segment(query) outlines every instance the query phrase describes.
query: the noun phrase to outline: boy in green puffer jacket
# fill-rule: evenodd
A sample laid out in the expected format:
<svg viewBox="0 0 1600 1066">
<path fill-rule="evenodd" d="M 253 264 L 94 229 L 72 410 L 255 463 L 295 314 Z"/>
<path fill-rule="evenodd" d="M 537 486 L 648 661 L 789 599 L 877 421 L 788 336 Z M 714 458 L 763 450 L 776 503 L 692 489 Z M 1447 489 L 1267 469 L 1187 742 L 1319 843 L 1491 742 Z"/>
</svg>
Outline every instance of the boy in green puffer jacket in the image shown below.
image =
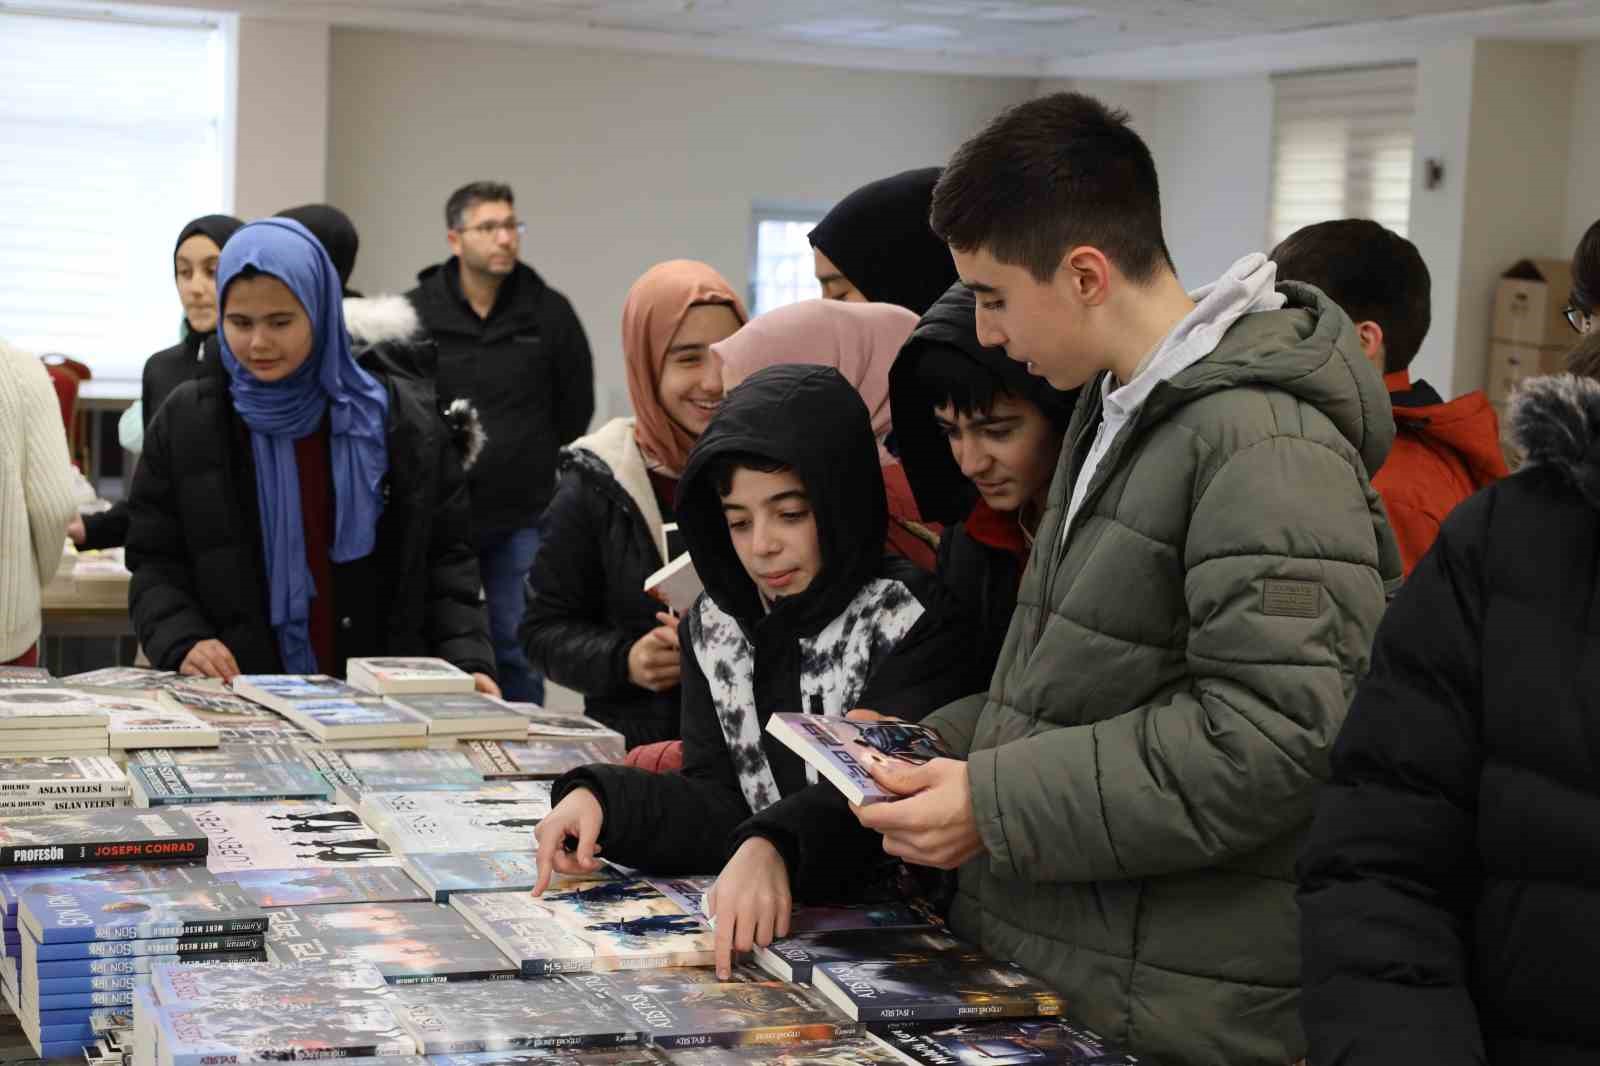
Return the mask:
<svg viewBox="0 0 1600 1066">
<path fill-rule="evenodd" d="M 1056 94 L 1014 107 L 958 151 L 936 189 L 932 225 L 951 247 L 962 281 L 977 293 L 977 334 L 1062 390 L 1083 386 L 990 690 L 927 717 L 968 761 L 940 760 L 881 780 L 908 798 L 859 811 L 862 822 L 884 833 L 886 850 L 913 862 L 961 870 L 952 919 L 956 931 L 1050 980 L 1076 1017 L 1151 1063 L 1285 1066 L 1305 1054 L 1297 1012 L 1299 960 L 1293 866 L 1337 734 L 1401 563 L 1369 474 L 1383 462 L 1395 432 L 1386 392 L 1345 314 L 1312 287 L 1275 283 L 1275 267 L 1260 254 L 1240 259 L 1215 283 L 1190 295 L 1180 286 L 1163 239 L 1154 160 L 1123 114 L 1080 94 Z"/>
</svg>

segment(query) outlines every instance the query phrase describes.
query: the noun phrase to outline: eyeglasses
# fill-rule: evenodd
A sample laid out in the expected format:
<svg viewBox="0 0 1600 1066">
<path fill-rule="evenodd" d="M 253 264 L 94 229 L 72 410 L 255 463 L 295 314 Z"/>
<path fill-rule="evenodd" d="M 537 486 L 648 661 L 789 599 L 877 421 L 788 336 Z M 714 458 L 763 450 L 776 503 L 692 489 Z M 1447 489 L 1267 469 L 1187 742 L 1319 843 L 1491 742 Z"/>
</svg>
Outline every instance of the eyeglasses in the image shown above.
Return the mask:
<svg viewBox="0 0 1600 1066">
<path fill-rule="evenodd" d="M 513 232 L 519 236 L 525 236 L 527 231 L 527 223 L 513 219 L 500 222 L 485 222 L 472 226 L 459 228 L 458 232 L 472 233 L 487 238 L 491 238 L 501 231 L 509 233 Z"/>
<path fill-rule="evenodd" d="M 1562 311 L 1571 328 L 1581 335 L 1586 335 L 1592 330 L 1594 318 L 1593 312 L 1582 309 L 1575 304 L 1569 302 Z"/>
</svg>

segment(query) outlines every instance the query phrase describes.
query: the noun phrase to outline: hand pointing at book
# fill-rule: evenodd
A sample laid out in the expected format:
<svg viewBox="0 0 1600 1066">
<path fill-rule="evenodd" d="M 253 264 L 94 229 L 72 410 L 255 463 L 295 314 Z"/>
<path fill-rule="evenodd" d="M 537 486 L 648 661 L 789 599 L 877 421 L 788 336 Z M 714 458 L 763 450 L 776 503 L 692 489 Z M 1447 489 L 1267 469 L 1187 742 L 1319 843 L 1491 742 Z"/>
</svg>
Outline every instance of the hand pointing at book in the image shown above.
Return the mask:
<svg viewBox="0 0 1600 1066">
<path fill-rule="evenodd" d="M 574 788 L 539 824 L 534 832 L 538 873 L 533 895 L 540 896 L 548 886 L 554 873 L 573 875 L 592 874 L 600 868 L 598 838 L 604 821 L 604 809 L 595 794 L 586 788 Z"/>
<path fill-rule="evenodd" d="M 715 929 L 716 972 L 723 981 L 731 979 L 734 951 L 747 952 L 789 935 L 792 901 L 787 865 L 778 849 L 767 839 L 758 836 L 747 839 L 727 862 L 705 899 L 705 907 Z"/>
</svg>

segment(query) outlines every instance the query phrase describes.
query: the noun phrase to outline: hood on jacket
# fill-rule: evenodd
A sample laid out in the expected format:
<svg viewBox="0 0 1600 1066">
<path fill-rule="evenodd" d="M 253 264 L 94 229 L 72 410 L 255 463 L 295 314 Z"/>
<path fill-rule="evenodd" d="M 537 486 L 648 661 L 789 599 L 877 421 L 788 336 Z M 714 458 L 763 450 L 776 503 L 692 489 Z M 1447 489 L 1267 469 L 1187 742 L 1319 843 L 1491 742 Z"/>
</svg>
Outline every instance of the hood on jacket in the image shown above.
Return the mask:
<svg viewBox="0 0 1600 1066">
<path fill-rule="evenodd" d="M 869 301 L 896 304 L 921 316 L 957 278 L 949 249 L 934 233 L 929 222 L 934 187 L 943 170 L 932 167 L 907 171 L 863 185 L 840 201 L 807 236 L 812 247 L 819 249 Z"/>
<path fill-rule="evenodd" d="M 998 377 L 1006 392 L 1035 403 L 1059 430 L 1066 431 L 1079 391 L 1061 392 L 1007 356 L 1003 348 L 985 347 L 978 342 L 975 320 L 976 296 L 958 281 L 925 313 L 889 371 L 890 406 L 900 458 L 922 517 L 946 525 L 960 522 L 970 514 L 979 497 L 976 487 L 962 472 L 933 415 L 934 398 L 919 373 L 924 360 L 934 351 L 954 351 Z"/>
<path fill-rule="evenodd" d="M 1412 382 L 1407 371 L 1385 375 L 1397 426 L 1444 445 L 1461 457 L 1476 485 L 1486 485 L 1506 476 L 1508 471 L 1501 445 L 1499 420 L 1482 391 L 1471 392 L 1451 401 L 1444 401 L 1432 387 L 1423 381 Z"/>
<path fill-rule="evenodd" d="M 1569 373 L 1527 379 L 1511 400 L 1509 417 L 1512 441 L 1525 457 L 1524 466 L 1547 466 L 1556 469 L 1593 508 L 1600 509 L 1600 381 Z"/>
<path fill-rule="evenodd" d="M 1346 314 L 1317 288 L 1299 282 L 1281 282 L 1275 288 L 1286 299 L 1283 308 L 1244 314 L 1235 318 L 1213 352 L 1153 389 L 1146 403 L 1147 415 L 1160 415 L 1224 389 L 1255 385 L 1280 389 L 1322 412 L 1360 454 L 1369 475 L 1381 468 L 1395 437 L 1395 425 L 1388 393 L 1377 369 L 1365 357 L 1353 324 Z"/>
<path fill-rule="evenodd" d="M 783 365 L 760 370 L 729 393 L 690 455 L 675 501 L 680 529 L 708 595 L 723 610 L 749 628 L 771 622 L 801 636 L 819 630 L 842 611 L 865 583 L 881 571 L 887 527 L 887 500 L 870 419 L 861 397 L 839 372 L 830 367 Z M 791 465 L 804 483 L 816 521 L 823 570 L 805 591 L 779 600 L 767 614 L 758 591 L 736 555 L 709 467 L 718 456 L 750 452 Z"/>
</svg>

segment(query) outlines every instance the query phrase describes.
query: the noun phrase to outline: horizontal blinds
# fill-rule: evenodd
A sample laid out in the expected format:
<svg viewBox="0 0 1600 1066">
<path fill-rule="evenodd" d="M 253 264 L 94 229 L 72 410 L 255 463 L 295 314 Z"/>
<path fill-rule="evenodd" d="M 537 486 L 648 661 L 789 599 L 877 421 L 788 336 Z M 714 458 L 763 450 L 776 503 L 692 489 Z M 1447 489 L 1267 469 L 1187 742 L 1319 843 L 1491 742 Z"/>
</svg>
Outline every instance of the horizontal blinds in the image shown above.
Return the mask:
<svg viewBox="0 0 1600 1066">
<path fill-rule="evenodd" d="M 0 198 L 0 336 L 29 351 L 65 353 L 88 364 L 98 379 L 137 379 L 147 355 L 176 342 L 182 316 L 171 268 L 174 239 L 188 219 L 222 209 L 222 129 L 226 38 L 215 23 L 157 24 L 0 11 L 0 70 L 5 70 L 6 90 L 0 94 L 0 173 L 5 173 L 5 196 Z"/>
<path fill-rule="evenodd" d="M 1273 245 L 1305 225 L 1337 218 L 1370 218 L 1404 236 L 1408 231 L 1414 145 L 1415 66 L 1408 65 L 1312 74 L 1274 77 L 1274 151 L 1270 230 Z"/>
</svg>

